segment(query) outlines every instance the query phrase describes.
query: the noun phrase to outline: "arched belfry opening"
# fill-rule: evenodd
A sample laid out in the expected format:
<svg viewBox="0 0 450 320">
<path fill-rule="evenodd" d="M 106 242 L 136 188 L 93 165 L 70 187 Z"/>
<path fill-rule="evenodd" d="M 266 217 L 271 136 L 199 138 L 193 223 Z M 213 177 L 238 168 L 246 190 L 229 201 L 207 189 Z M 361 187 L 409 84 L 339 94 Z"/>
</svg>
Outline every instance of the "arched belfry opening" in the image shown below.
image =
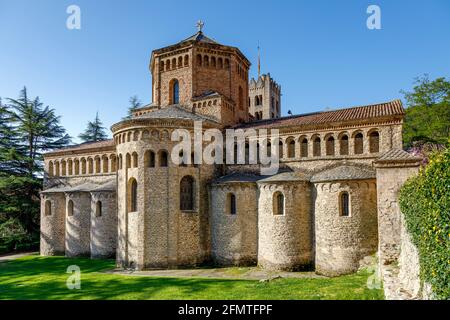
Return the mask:
<svg viewBox="0 0 450 320">
<path fill-rule="evenodd" d="M 180 90 L 179 86 L 179 82 L 177 79 L 173 79 L 170 83 L 170 104 L 179 104 L 180 100 L 179 99 L 179 90 Z"/>
</svg>

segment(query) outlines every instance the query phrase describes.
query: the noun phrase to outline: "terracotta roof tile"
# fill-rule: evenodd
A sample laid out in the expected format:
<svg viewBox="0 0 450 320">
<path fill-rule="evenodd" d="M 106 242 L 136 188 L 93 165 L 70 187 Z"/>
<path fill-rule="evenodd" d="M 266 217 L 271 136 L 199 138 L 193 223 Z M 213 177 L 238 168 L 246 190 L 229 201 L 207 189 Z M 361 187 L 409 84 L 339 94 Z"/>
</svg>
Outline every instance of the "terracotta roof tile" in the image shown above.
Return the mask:
<svg viewBox="0 0 450 320">
<path fill-rule="evenodd" d="M 94 142 L 89 142 L 76 145 L 74 145 L 63 148 L 49 152 L 44 155 L 48 156 L 54 154 L 64 153 L 76 151 L 95 149 L 102 148 L 114 147 L 115 143 L 113 139 L 112 139 L 107 140 Z"/>
<path fill-rule="evenodd" d="M 344 121 L 359 120 L 389 116 L 403 116 L 405 112 L 400 100 L 394 100 L 394 101 L 364 106 L 354 107 L 330 111 L 319 112 L 267 120 L 260 121 L 238 125 L 236 128 L 272 128 L 321 124 Z"/>
</svg>

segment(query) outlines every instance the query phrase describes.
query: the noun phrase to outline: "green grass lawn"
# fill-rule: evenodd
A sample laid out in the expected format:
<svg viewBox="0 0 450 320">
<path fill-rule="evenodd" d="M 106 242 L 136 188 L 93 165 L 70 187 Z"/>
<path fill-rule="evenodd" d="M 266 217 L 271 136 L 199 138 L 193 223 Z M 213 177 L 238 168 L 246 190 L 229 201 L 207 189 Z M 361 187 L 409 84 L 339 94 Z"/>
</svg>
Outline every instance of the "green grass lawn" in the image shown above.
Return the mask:
<svg viewBox="0 0 450 320">
<path fill-rule="evenodd" d="M 41 257 L 36 255 L 5 262 L 0 262 L 0 299 L 383 299 L 382 290 L 369 290 L 366 285 L 368 274 L 364 272 L 335 278 L 281 279 L 263 283 L 258 281 L 242 280 L 178 278 L 135 276 L 116 275 L 100 273 L 105 270 L 114 268 L 114 261 L 108 260 L 73 259 L 61 257 Z M 66 271 L 69 265 L 78 265 L 81 270 L 81 289 L 69 290 L 66 285 L 66 281 L 69 275 Z"/>
</svg>

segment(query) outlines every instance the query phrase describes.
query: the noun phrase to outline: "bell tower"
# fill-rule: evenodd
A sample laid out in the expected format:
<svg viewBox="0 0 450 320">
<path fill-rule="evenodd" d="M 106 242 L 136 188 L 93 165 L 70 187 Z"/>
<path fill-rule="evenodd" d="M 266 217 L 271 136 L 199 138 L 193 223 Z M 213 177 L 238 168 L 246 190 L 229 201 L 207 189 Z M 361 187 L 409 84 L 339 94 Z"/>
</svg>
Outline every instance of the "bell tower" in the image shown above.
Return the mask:
<svg viewBox="0 0 450 320">
<path fill-rule="evenodd" d="M 185 107 L 193 111 L 214 117 L 226 125 L 230 124 L 249 121 L 248 98 L 248 71 L 250 67 L 250 62 L 241 52 L 238 48 L 221 44 L 203 34 L 204 23 L 200 20 L 197 24 L 198 32 L 186 39 L 173 45 L 154 50 L 151 57 L 150 66 L 150 71 L 152 75 L 152 86 L 153 108 L 163 108 L 175 105 Z"/>
</svg>

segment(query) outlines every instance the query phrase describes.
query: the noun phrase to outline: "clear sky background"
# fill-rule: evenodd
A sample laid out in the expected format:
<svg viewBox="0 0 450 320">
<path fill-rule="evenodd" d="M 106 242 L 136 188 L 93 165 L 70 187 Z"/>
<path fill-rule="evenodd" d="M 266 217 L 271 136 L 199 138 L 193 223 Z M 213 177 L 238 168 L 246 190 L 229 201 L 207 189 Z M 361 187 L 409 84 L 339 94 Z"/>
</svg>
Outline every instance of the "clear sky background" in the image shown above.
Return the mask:
<svg viewBox="0 0 450 320">
<path fill-rule="evenodd" d="M 387 101 L 402 97 L 399 91 L 411 89 L 414 78 L 425 73 L 432 78 L 450 75 L 450 1 L 350 0 L 295 1 L 279 0 L 178 1 L 56 0 L 25 1 L 21 0 L 0 0 L 0 97 L 16 97 L 25 84 L 32 96 L 39 95 L 42 101 L 56 109 L 70 135 L 76 137 L 95 116 L 97 110 L 101 119 L 108 128 L 126 114 L 129 97 L 136 94 L 145 104 L 151 101 L 151 79 L 148 67 L 151 50 L 183 40 L 196 32 L 195 22 L 200 18 L 205 22 L 204 33 L 218 42 L 239 47 L 252 63 L 251 77 L 257 74 L 257 45 L 261 47 L 262 72 L 269 72 L 282 87 L 282 109 L 284 116 L 290 108 L 294 114 Z M 367 8 L 371 3 L 381 7 L 381 30 L 370 30 L 366 28 Z M 67 7 L 76 3 L 81 9 L 81 30 L 66 29 Z"/>
</svg>

